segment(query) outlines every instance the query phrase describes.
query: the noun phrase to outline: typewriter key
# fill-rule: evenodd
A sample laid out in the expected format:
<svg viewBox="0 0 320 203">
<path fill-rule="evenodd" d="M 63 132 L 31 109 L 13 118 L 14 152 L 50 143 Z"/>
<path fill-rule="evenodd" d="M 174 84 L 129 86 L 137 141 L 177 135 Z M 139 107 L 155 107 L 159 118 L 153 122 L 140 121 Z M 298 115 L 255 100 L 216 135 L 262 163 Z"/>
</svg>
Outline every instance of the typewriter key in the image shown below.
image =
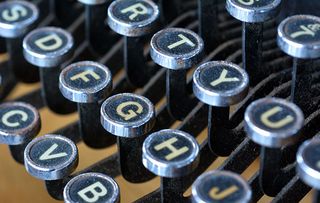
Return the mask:
<svg viewBox="0 0 320 203">
<path fill-rule="evenodd" d="M 155 123 L 155 110 L 153 105 L 147 98 L 134 94 L 127 93 L 115 95 L 109 98 L 101 105 L 101 125 L 110 133 L 117 136 L 119 154 L 120 156 L 120 164 L 122 175 L 125 179 L 131 182 L 144 182 L 152 178 L 152 175 L 145 168 L 142 164 L 142 146 L 146 136 L 152 129 Z"/>
<path fill-rule="evenodd" d="M 24 58 L 22 52 L 22 41 L 25 34 L 34 27 L 37 20 L 39 16 L 39 12 L 37 7 L 32 3 L 25 1 L 8 1 L 0 3 L 0 36 L 6 38 L 7 51 L 10 57 L 9 61 L 9 65 L 17 79 L 28 83 L 37 82 L 39 79 L 38 69 L 34 67 L 27 63 Z"/>
<path fill-rule="evenodd" d="M 115 180 L 108 176 L 100 173 L 85 173 L 75 177 L 69 181 L 67 185 L 65 186 L 63 194 L 64 198 L 64 202 L 69 203 L 87 202 L 104 203 L 120 203 L 120 190 L 118 185 Z"/>
<path fill-rule="evenodd" d="M 239 175 L 235 173 L 227 171 L 211 171 L 203 174 L 196 179 L 192 186 L 192 203 L 207 203 L 222 202 L 245 203 L 249 203 L 251 200 L 252 192 L 247 182 Z"/>
<path fill-rule="evenodd" d="M 273 187 L 274 181 L 281 173 L 282 148 L 296 143 L 299 139 L 300 131 L 304 123 L 304 115 L 297 105 L 278 98 L 265 98 L 256 101 L 249 105 L 245 113 L 245 128 L 248 137 L 261 146 L 260 160 L 260 183 L 265 194 L 272 196 L 277 195 L 279 187 Z"/>
<path fill-rule="evenodd" d="M 203 40 L 205 45 L 205 49 L 208 54 L 211 50 L 214 50 L 218 44 L 219 36 L 220 36 L 218 26 L 219 22 L 218 15 L 218 1 L 216 0 L 198 0 L 198 7 L 199 29 L 199 34 Z"/>
<path fill-rule="evenodd" d="M 167 69 L 166 88 L 166 94 L 169 111 L 174 118 L 181 120 L 186 116 L 196 103 L 196 101 L 190 99 L 187 89 L 186 79 L 187 69 L 189 69 L 200 61 L 202 57 L 204 46 L 202 39 L 195 33 L 189 30 L 180 28 L 169 28 L 160 31 L 153 36 L 151 40 L 151 57 L 155 63 Z"/>
<path fill-rule="evenodd" d="M 159 10 L 156 4 L 149 0 L 133 0 L 129 1 L 125 0 L 117 0 L 110 5 L 108 9 L 108 17 L 107 21 L 110 28 L 119 34 L 124 35 L 124 62 L 128 81 L 135 86 L 139 87 L 143 87 L 149 80 L 154 72 L 151 67 L 148 67 L 144 54 L 144 46 L 142 43 L 142 36 L 144 36 L 153 33 L 157 27 L 158 23 L 159 15 Z"/>
<path fill-rule="evenodd" d="M 85 5 L 85 27 L 86 27 L 85 31 L 86 37 L 89 42 L 89 45 L 91 49 L 92 52 L 96 54 L 101 55 L 105 54 L 114 42 L 111 41 L 112 37 L 108 34 L 108 30 L 106 29 L 105 22 L 107 15 L 106 9 L 110 3 L 112 1 L 110 0 L 77 0 L 80 2 Z"/>
<path fill-rule="evenodd" d="M 35 139 L 28 144 L 24 151 L 25 167 L 29 174 L 39 179 L 46 180 L 59 180 L 69 175 L 74 171 L 78 164 L 78 150 L 76 145 L 72 141 L 65 137 L 60 135 L 46 135 Z"/>
<path fill-rule="evenodd" d="M 237 65 L 229 62 L 219 61 L 205 63 L 197 68 L 193 76 L 193 87 L 194 95 L 201 101 L 209 105 L 208 126 L 208 138 L 211 151 L 220 156 L 226 156 L 230 154 L 232 150 L 229 146 L 233 146 L 232 143 L 234 139 L 230 133 L 226 133 L 225 131 L 228 127 L 230 106 L 236 104 L 246 97 L 249 87 L 249 79 L 247 73 Z"/>
<path fill-rule="evenodd" d="M 242 35 L 242 58 L 244 70 L 245 68 L 248 73 L 250 78 L 250 85 L 253 86 L 257 84 L 261 78 L 258 78 L 262 63 L 262 52 L 263 30 L 263 22 L 264 22 L 273 18 L 279 13 L 280 9 L 281 0 L 251 0 L 247 1 L 241 0 L 226 0 L 226 8 L 229 13 L 235 18 L 243 22 Z"/>
<path fill-rule="evenodd" d="M 62 70 L 59 80 L 59 87 L 62 95 L 71 101 L 78 103 L 78 109 L 80 116 L 80 131 L 83 141 L 89 146 L 95 148 L 102 148 L 110 145 L 114 143 L 114 137 L 107 133 L 105 131 L 101 125 L 99 119 L 101 102 L 109 95 L 112 89 L 112 77 L 108 68 L 102 64 L 90 61 L 83 61 L 81 62 L 73 63 Z"/>
<path fill-rule="evenodd" d="M 73 38 L 70 33 L 62 29 L 54 27 L 44 27 L 35 30 L 31 32 L 24 38 L 23 43 L 23 52 L 26 60 L 30 63 L 34 65 L 39 67 L 40 71 L 40 77 L 42 85 L 42 95 L 48 107 L 52 110 L 57 113 L 65 114 L 73 112 L 77 108 L 75 108 L 74 104 L 64 98 L 59 90 L 59 85 L 60 65 L 68 60 L 72 57 L 74 52 L 73 47 L 74 43 Z"/>
<path fill-rule="evenodd" d="M 39 133 L 41 126 L 41 122 L 39 114 L 37 110 L 32 106 L 26 103 L 18 102 L 11 102 L 9 103 L 4 103 L 0 105 L 0 143 L 9 145 L 10 150 L 13 157 L 16 161 L 20 163 L 24 163 L 23 154 L 25 148 L 28 143 Z"/>
<path fill-rule="evenodd" d="M 319 197 L 320 197 L 319 193 L 320 189 L 320 140 L 318 139 L 311 139 L 313 140 L 308 140 L 303 143 L 300 147 L 297 154 L 297 173 L 302 180 L 308 185 L 316 189 L 315 199 L 314 202 L 319 202 Z"/>
<path fill-rule="evenodd" d="M 292 16 L 282 21 L 278 28 L 278 33 L 277 42 L 280 49 L 289 55 L 293 57 L 292 81 L 291 92 L 291 101 L 296 103 L 300 100 L 305 100 L 307 96 L 306 92 L 309 92 L 311 88 L 311 79 L 304 78 L 302 74 L 297 76 L 297 71 L 303 73 L 304 69 L 311 67 L 304 67 L 303 60 L 320 58 L 320 18 L 315 16 L 305 15 L 295 15 L 297 16 Z"/>
<path fill-rule="evenodd" d="M 161 177 L 161 202 L 179 202 L 183 196 L 182 186 L 182 182 L 174 178 L 182 177 L 191 173 L 199 165 L 199 146 L 196 140 L 190 135 L 184 132 L 177 130 L 162 130 L 149 135 L 143 143 L 143 151 L 142 158 L 144 166 L 153 173 Z"/>
</svg>

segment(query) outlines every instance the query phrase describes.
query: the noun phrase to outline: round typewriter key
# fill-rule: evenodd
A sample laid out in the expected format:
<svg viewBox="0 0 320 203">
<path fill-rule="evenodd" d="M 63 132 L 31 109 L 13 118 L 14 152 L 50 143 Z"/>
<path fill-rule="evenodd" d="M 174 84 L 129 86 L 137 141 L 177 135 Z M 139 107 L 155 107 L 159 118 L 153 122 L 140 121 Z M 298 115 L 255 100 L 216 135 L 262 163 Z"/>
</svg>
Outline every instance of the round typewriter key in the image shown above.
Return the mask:
<svg viewBox="0 0 320 203">
<path fill-rule="evenodd" d="M 320 140 L 315 138 L 315 139 L 305 141 L 300 147 L 296 156 L 297 156 L 297 172 L 301 179 L 308 185 L 318 190 L 320 190 Z"/>
<path fill-rule="evenodd" d="M 263 22 L 267 21 L 273 18 L 278 14 L 280 10 L 281 0 L 241 0 L 226 0 L 226 8 L 229 13 L 235 18 L 243 22 L 242 41 L 243 39 L 242 48 L 242 52 L 243 66 L 249 74 L 250 78 L 251 86 L 253 86 L 260 82 L 259 71 L 261 71 L 262 59 L 262 52 L 263 30 Z"/>
<path fill-rule="evenodd" d="M 139 37 L 151 33 L 155 31 L 157 25 L 157 21 L 159 17 L 159 10 L 156 4 L 149 0 L 133 0 L 129 1 L 123 0 L 116 0 L 109 6 L 108 11 L 108 19 L 107 21 L 110 28 L 119 34 L 129 37 Z"/>
<path fill-rule="evenodd" d="M 269 181 L 277 178 L 281 173 L 282 149 L 287 146 L 295 144 L 299 140 L 300 131 L 304 123 L 304 116 L 301 110 L 294 104 L 278 98 L 265 98 L 256 101 L 249 105 L 245 113 L 245 128 L 248 137 L 249 137 L 256 143 L 262 146 L 260 156 L 260 173 L 261 175 L 260 180 L 262 188 L 265 194 L 272 196 L 276 195 L 282 187 L 281 185 L 274 186 L 274 181 Z"/>
<path fill-rule="evenodd" d="M 304 116 L 301 110 L 294 104 L 286 101 L 282 99 L 274 98 L 265 98 L 256 101 L 251 104 L 247 109 L 245 113 L 245 127 L 249 137 L 256 143 L 265 147 L 276 148 L 281 148 L 279 147 L 290 145 L 297 141 L 299 137 L 299 132 L 303 126 L 304 120 Z"/>
<path fill-rule="evenodd" d="M 100 173 L 85 173 L 75 177 L 69 181 L 67 185 L 65 186 L 63 196 L 66 203 L 90 202 L 103 203 L 120 203 L 120 190 L 118 185 L 115 180 L 108 176 Z"/>
<path fill-rule="evenodd" d="M 73 38 L 70 33 L 60 28 L 54 27 L 43 27 L 32 31 L 25 37 L 23 42 L 24 54 L 25 58 L 32 64 L 42 68 L 49 68 L 56 67 L 60 65 L 71 58 L 73 54 L 73 44 L 74 46 Z"/>
<path fill-rule="evenodd" d="M 241 69 L 238 65 L 228 62 L 222 61 L 211 61 L 213 62 L 208 62 L 198 67 L 194 73 L 193 78 L 193 88 L 195 96 L 205 103 L 211 106 L 228 107 L 241 101 L 246 97 L 248 90 L 249 83 L 249 79 L 247 74 L 245 70 Z"/>
<path fill-rule="evenodd" d="M 154 73 L 155 70 L 149 70 L 153 68 L 147 66 L 146 60 L 144 56 L 144 45 L 142 44 L 141 37 L 150 34 L 154 32 L 157 27 L 158 23 L 159 15 L 159 10 L 156 4 L 149 0 L 133 0 L 129 1 L 125 0 L 117 0 L 110 5 L 108 9 L 108 17 L 107 22 L 110 28 L 117 33 L 124 36 L 124 62 L 126 70 L 127 76 L 128 81 L 135 86 L 139 87 L 143 87 L 147 83 Z"/>
<path fill-rule="evenodd" d="M 114 143 L 114 138 L 108 132 L 107 134 L 101 125 L 99 120 L 101 101 L 109 95 L 112 89 L 112 77 L 108 68 L 102 64 L 90 61 L 82 61 L 70 65 L 63 69 L 60 75 L 59 81 L 59 87 L 64 97 L 71 101 L 78 103 L 78 108 L 80 116 L 80 131 L 84 142 L 89 146 L 95 148 L 102 148 Z"/>
<path fill-rule="evenodd" d="M 41 126 L 41 122 L 39 114 L 37 110 L 32 106 L 26 103 L 20 102 L 11 102 L 9 103 L 4 103 L 0 105 L 0 143 L 9 145 L 10 150 L 13 157 L 17 162 L 22 163 L 24 162 L 23 155 L 24 149 L 29 142 L 39 133 Z"/>
<path fill-rule="evenodd" d="M 11 38 L 15 38 L 23 36 L 31 28 L 37 19 L 39 14 L 38 8 L 33 4 L 25 1 L 11 1 L 7 2 L 2 2 L 0 5 L 0 31 L 2 37 Z"/>
<path fill-rule="evenodd" d="M 147 137 L 143 144 L 143 151 L 142 158 L 144 166 L 153 173 L 161 177 L 161 202 L 169 202 L 176 198 L 176 202 L 180 202 L 179 197 L 183 197 L 183 183 L 178 178 L 190 174 L 199 165 L 199 146 L 196 140 L 190 135 L 184 132 L 177 130 L 171 130 L 167 129 L 156 132 Z"/>
<path fill-rule="evenodd" d="M 34 65 L 39 67 L 40 71 L 40 77 L 42 85 L 42 94 L 47 105 L 50 109 L 57 113 L 66 114 L 75 111 L 75 106 L 70 102 L 64 98 L 59 90 L 59 83 L 60 65 L 68 60 L 72 57 L 74 52 L 73 47 L 74 43 L 73 38 L 70 33 L 60 28 L 54 27 L 42 27 L 44 28 L 39 28 L 31 32 L 24 38 L 23 43 L 23 52 L 25 57 L 28 62 Z"/>
<path fill-rule="evenodd" d="M 303 63 L 303 59 L 311 61 L 313 59 L 320 58 L 320 18 L 315 16 L 305 15 L 297 15 L 289 17 L 283 21 L 281 23 L 278 28 L 278 33 L 277 42 L 280 49 L 289 55 L 293 57 L 292 81 L 291 92 L 291 101 L 297 103 L 299 99 L 305 100 L 307 95 L 305 91 L 310 91 L 312 85 L 311 80 L 301 77 L 297 75 L 297 71 L 303 72 L 307 68 L 311 67 L 304 67 Z"/>
<path fill-rule="evenodd" d="M 245 203 L 249 203 L 251 200 L 252 192 L 247 182 L 239 175 L 232 172 L 224 171 L 211 171 L 203 174 L 196 179 L 192 186 L 192 203 L 205 203 L 224 202 Z"/>
<path fill-rule="evenodd" d="M 171 70 L 175 70 L 188 69 L 199 62 L 201 58 L 203 51 L 204 44 L 201 38 L 195 33 L 189 30 L 181 28 L 168 28 L 158 32 L 152 37 L 151 44 L 151 56 L 155 63 L 163 67 Z"/>
<path fill-rule="evenodd" d="M 169 111 L 174 118 L 181 120 L 185 117 L 194 106 L 196 102 L 195 100 L 191 100 L 187 92 L 186 76 L 187 72 L 186 69 L 189 69 L 200 61 L 202 54 L 203 54 L 204 44 L 201 38 L 195 33 L 189 30 L 180 28 L 169 28 L 160 31 L 153 36 L 151 40 L 151 57 L 155 63 L 167 69 L 166 90 L 166 94 Z"/>
<path fill-rule="evenodd" d="M 101 122 L 104 128 L 109 132 L 117 136 L 127 138 L 133 138 L 138 137 L 147 133 L 153 128 L 155 121 L 155 110 L 153 104 L 145 97 L 134 94 L 128 93 L 124 93 L 113 96 L 109 98 L 102 104 L 101 109 Z"/>
<path fill-rule="evenodd" d="M 289 17 L 283 21 L 281 23 L 278 28 L 278 36 L 277 41 L 279 46 L 284 52 L 293 57 L 298 58 L 309 59 L 320 58 L 320 18 L 316 16 L 306 15 L 297 15 Z"/>
<path fill-rule="evenodd" d="M 241 21 L 251 23 L 259 23 L 264 22 L 273 18 L 279 13 L 280 9 L 281 0 L 231 0 L 227 0 L 226 8 L 230 14 L 231 15 L 235 18 Z"/>
<path fill-rule="evenodd" d="M 227 156 L 232 152 L 234 144 L 231 144 L 235 138 L 229 133 L 225 133 L 225 129 L 227 128 L 229 121 L 229 116 L 230 106 L 236 104 L 246 97 L 249 87 L 249 79 L 246 72 L 238 66 L 230 62 L 218 61 L 211 62 L 208 62 L 198 67 L 194 73 L 193 78 L 193 91 L 195 96 L 201 101 L 209 105 L 208 126 L 208 136 L 210 149 L 216 154 L 220 156 Z"/>
<path fill-rule="evenodd" d="M 319 202 L 320 184 L 320 140 L 316 138 L 313 138 L 315 139 L 305 141 L 300 147 L 296 156 L 297 162 L 297 173 L 302 181 L 308 185 L 308 186 L 312 187 L 316 190 L 315 193 L 313 202 Z"/>
<path fill-rule="evenodd" d="M 145 97 L 134 94 L 126 93 L 113 96 L 107 99 L 101 106 L 101 124 L 108 132 L 118 137 L 118 150 L 120 158 L 120 164 L 122 175 L 125 179 L 131 182 L 144 182 L 152 178 L 152 175 L 145 168 L 142 164 L 142 146 L 146 136 L 152 129 L 155 123 L 155 109 L 152 103 Z"/>
<path fill-rule="evenodd" d="M 157 175 L 170 178 L 179 177 L 186 175 L 192 172 L 197 166 L 199 162 L 199 146 L 196 140 L 190 135 L 184 132 L 177 130 L 162 130 L 149 135 L 146 139 L 143 144 L 143 163 L 146 168 Z"/>
<path fill-rule="evenodd" d="M 25 161 L 25 166 L 28 173 L 35 177 L 39 179 L 46 180 L 58 180 L 62 179 L 70 174 L 74 171 L 77 166 L 78 162 L 78 151 L 76 145 L 72 141 L 65 137 L 58 135 L 46 135 L 35 139 L 29 143 L 25 149 L 24 155 Z"/>
<path fill-rule="evenodd" d="M 85 9 L 85 32 L 86 38 L 89 43 L 89 47 L 92 52 L 97 55 L 102 55 L 106 53 L 110 49 L 112 44 L 114 44 L 114 36 L 111 35 L 109 30 L 106 29 L 105 21 L 107 17 L 107 13 L 106 10 L 112 1 L 108 0 L 77 0 L 84 5 Z"/>
<path fill-rule="evenodd" d="M 30 83 L 32 82 L 36 82 L 39 80 L 38 76 L 37 69 L 29 64 L 25 61 L 22 52 L 22 44 L 23 36 L 30 30 L 34 27 L 37 20 L 39 16 L 39 12 L 37 7 L 32 3 L 25 1 L 8 1 L 0 3 L 0 36 L 6 38 L 7 49 L 9 56 L 9 64 L 15 76 L 21 81 Z"/>
</svg>

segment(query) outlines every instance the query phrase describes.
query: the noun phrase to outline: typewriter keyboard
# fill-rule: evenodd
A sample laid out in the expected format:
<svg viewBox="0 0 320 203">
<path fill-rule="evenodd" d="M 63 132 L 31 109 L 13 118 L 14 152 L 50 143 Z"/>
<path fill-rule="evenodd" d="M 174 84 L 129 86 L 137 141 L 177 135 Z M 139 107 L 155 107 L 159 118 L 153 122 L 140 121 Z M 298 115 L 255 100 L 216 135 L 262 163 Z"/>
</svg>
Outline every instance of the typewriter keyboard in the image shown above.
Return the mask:
<svg viewBox="0 0 320 203">
<path fill-rule="evenodd" d="M 45 203 L 63 201 L 67 203 L 192 203 L 228 203 L 271 202 L 275 203 L 320 202 L 320 71 L 320 21 L 318 0 L 77 0 L 0 0 L 0 203 Z"/>
</svg>

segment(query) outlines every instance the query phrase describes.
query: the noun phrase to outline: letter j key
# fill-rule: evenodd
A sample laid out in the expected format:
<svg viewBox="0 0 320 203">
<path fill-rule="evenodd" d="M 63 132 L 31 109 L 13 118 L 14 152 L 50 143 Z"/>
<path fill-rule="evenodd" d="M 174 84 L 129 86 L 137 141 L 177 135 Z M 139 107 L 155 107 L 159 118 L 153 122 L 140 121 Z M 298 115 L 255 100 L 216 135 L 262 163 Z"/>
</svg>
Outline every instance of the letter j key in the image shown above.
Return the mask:
<svg viewBox="0 0 320 203">
<path fill-rule="evenodd" d="M 210 171 L 203 174 L 196 179 L 192 186 L 192 202 L 195 203 L 220 203 L 218 202 L 248 203 L 251 201 L 252 192 L 247 182 L 239 175 L 235 173 L 227 171 Z"/>
</svg>

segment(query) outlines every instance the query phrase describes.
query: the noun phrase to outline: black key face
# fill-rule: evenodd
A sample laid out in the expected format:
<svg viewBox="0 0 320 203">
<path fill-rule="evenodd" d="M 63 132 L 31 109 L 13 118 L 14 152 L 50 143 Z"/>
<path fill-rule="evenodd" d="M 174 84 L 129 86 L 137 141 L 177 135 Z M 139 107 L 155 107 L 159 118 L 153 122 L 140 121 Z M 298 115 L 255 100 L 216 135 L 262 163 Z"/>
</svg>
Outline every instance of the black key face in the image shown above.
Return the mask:
<svg viewBox="0 0 320 203">
<path fill-rule="evenodd" d="M 281 0 L 227 0 L 226 3 L 226 8 L 227 10 L 232 16 L 241 21 L 251 23 L 261 23 L 275 17 L 279 13 L 280 9 Z"/>
<path fill-rule="evenodd" d="M 68 99 L 75 102 L 88 103 L 92 102 L 96 102 L 102 99 L 105 99 L 111 90 L 112 86 L 112 77 L 110 72 L 108 68 L 101 64 L 95 62 L 87 61 L 82 61 L 70 65 L 63 70 L 60 75 L 60 83 L 59 87 L 63 95 Z"/>
<path fill-rule="evenodd" d="M 73 38 L 70 33 L 60 28 L 54 27 L 44 27 L 35 30 L 31 32 L 24 38 L 23 43 L 23 49 L 25 58 L 32 64 L 41 67 L 55 67 L 60 65 L 64 62 L 70 59 L 73 54 Z"/>
<path fill-rule="evenodd" d="M 269 131 L 285 131 L 292 128 L 295 123 L 297 116 L 294 111 L 286 106 L 283 105 L 278 103 L 268 103 L 270 104 L 266 104 L 259 106 L 258 106 L 252 111 L 253 119 L 254 124 L 260 128 Z"/>
<path fill-rule="evenodd" d="M 299 133 L 304 123 L 304 117 L 302 112 L 299 107 L 292 103 L 282 99 L 274 98 L 265 98 L 256 101 L 249 105 L 245 113 L 245 128 L 247 132 L 247 135 L 257 143 L 263 146 L 272 147 L 280 147 L 292 144 L 299 138 L 300 133 Z"/>
<path fill-rule="evenodd" d="M 156 10 L 154 9 L 154 5 L 149 2 L 150 1 L 142 0 L 132 0 L 130 1 L 124 0 L 116 1 L 115 0 L 114 6 L 113 4 L 112 10 L 110 10 L 112 17 L 117 19 L 122 22 L 130 24 L 131 23 L 138 23 L 140 22 L 152 20 L 154 18 Z"/>
<path fill-rule="evenodd" d="M 304 149 L 301 154 L 303 159 L 306 164 L 307 165 L 319 173 L 320 173 L 320 143 L 319 141 L 317 142 L 312 142 L 306 147 Z"/>
<path fill-rule="evenodd" d="M 200 176 L 194 184 L 192 193 L 195 200 L 202 200 L 202 202 L 212 203 L 217 202 L 222 203 L 237 202 L 241 203 L 245 202 L 249 202 L 251 194 L 249 187 L 241 177 L 235 174 L 229 172 L 219 171 L 214 172 L 209 172 Z M 199 201 L 194 201 L 197 202 Z"/>
<path fill-rule="evenodd" d="M 320 57 L 320 53 L 319 49 L 320 45 L 320 18 L 316 16 L 306 15 L 294 15 L 296 16 L 291 16 L 281 22 L 278 28 L 277 44 L 284 52 L 293 57 L 305 59 L 314 59 Z"/>
<path fill-rule="evenodd" d="M 157 5 L 153 2 L 149 0 L 117 0 L 112 3 L 108 8 L 108 15 L 107 22 L 110 28 L 119 34 L 129 37 L 138 37 L 146 35 L 153 32 L 157 27 L 157 21 L 159 17 L 159 9 Z"/>
<path fill-rule="evenodd" d="M 28 47 L 29 51 L 37 53 L 42 55 L 43 54 L 52 53 L 56 54 L 60 53 L 60 50 L 70 49 L 70 42 L 72 48 L 73 43 L 68 35 L 65 34 L 65 32 L 55 30 L 55 29 L 48 28 L 46 29 L 40 29 L 35 32 L 27 38 L 27 41 L 25 41 L 27 47 Z"/>
<path fill-rule="evenodd" d="M 28 104 L 19 102 L 12 102 L 10 103 L 3 103 L 0 107 L 0 143 L 3 143 L 11 145 L 16 145 L 21 144 L 32 139 L 32 138 L 36 136 L 40 129 L 41 123 L 40 119 L 39 114 L 36 109 L 32 106 Z"/>
<path fill-rule="evenodd" d="M 56 180 L 60 179 L 69 175 L 73 172 L 76 167 L 78 163 L 78 151 L 76 145 L 69 139 L 65 137 L 58 135 L 46 135 L 35 139 L 29 143 L 25 149 L 24 153 L 25 163 L 26 170 L 33 176 L 40 179 L 45 180 Z"/>
<path fill-rule="evenodd" d="M 155 121 L 155 112 L 153 104 L 145 97 L 134 94 L 124 93 L 113 96 L 109 98 L 102 104 L 101 109 L 101 123 L 104 128 L 109 132 L 115 135 L 122 137 L 127 137 L 131 138 L 143 135 L 147 133 L 151 130 L 154 125 Z"/>
<path fill-rule="evenodd" d="M 65 202 L 75 202 L 80 203 L 93 202 L 97 203 L 114 202 L 119 202 L 119 190 L 118 186 L 114 180 L 107 176 L 102 174 L 94 173 L 88 173 L 77 176 L 70 181 L 65 188 L 64 194 Z"/>
<path fill-rule="evenodd" d="M 74 148 L 69 143 L 59 139 L 48 138 L 50 139 L 45 139 L 41 140 L 33 145 L 29 153 L 30 155 L 31 160 L 39 166 L 45 168 L 55 168 L 60 165 L 62 165 L 67 162 L 71 159 L 73 154 L 74 154 L 73 150 Z"/>
<path fill-rule="evenodd" d="M 130 125 L 138 123 L 145 122 L 146 119 L 150 119 L 150 113 L 152 114 L 153 109 L 150 109 L 150 104 L 148 103 L 144 100 L 136 96 L 128 95 L 120 95 L 116 97 L 112 97 L 114 98 L 108 102 L 104 107 L 104 111 L 110 119 L 117 123 L 123 124 L 126 125 Z"/>
<path fill-rule="evenodd" d="M 309 186 L 315 188 L 313 189 L 319 190 L 320 188 L 320 142 L 319 138 L 315 138 L 313 139 L 305 141 L 301 146 L 300 146 L 296 156 L 297 163 L 297 167 L 296 167 L 299 178 L 304 181 L 303 182 Z"/>
<path fill-rule="evenodd" d="M 243 99 L 247 94 L 248 90 L 249 82 L 248 76 L 246 72 L 238 66 L 232 63 L 221 61 L 214 61 L 212 62 L 208 62 L 198 67 L 194 73 L 193 80 L 193 90 L 196 97 L 203 102 L 210 105 L 215 106 L 229 106 L 237 103 Z"/>
<path fill-rule="evenodd" d="M 190 140 L 182 136 L 172 133 L 162 133 L 161 135 L 154 137 L 155 138 L 150 141 L 150 144 L 147 149 L 153 157 L 154 157 L 160 161 L 171 162 L 177 162 L 181 161 L 188 160 L 188 158 L 194 154 L 194 143 L 190 142 Z M 171 147 L 175 149 L 177 149 L 176 153 L 172 153 Z"/>
<path fill-rule="evenodd" d="M 279 0 L 231 0 L 234 4 L 239 6 L 242 7 L 250 9 L 250 8 L 254 9 L 270 6 Z"/>
<path fill-rule="evenodd" d="M 64 78 L 67 85 L 75 89 L 83 90 L 84 91 L 96 88 L 102 85 L 107 81 L 109 76 L 107 75 L 105 71 L 98 67 L 93 65 L 87 65 L 83 66 L 82 65 L 78 66 L 75 66 L 66 73 Z"/>
<path fill-rule="evenodd" d="M 0 124 L 0 131 L 6 132 L 10 131 L 12 132 L 16 131 L 18 133 L 21 129 L 25 129 L 27 128 L 35 122 L 36 116 L 34 109 L 27 108 L 27 106 L 15 105 L 7 105 L 3 106 L 0 106 L 0 119 L 1 117 Z"/>
<path fill-rule="evenodd" d="M 168 28 L 162 30 L 158 32 L 152 37 L 151 42 L 151 49 L 150 53 L 151 57 L 155 63 L 163 67 L 170 69 L 176 70 L 187 69 L 198 63 L 201 59 L 203 54 L 204 44 L 202 39 L 194 32 L 187 29 L 177 28 Z"/>
<path fill-rule="evenodd" d="M 22 26 L 26 23 L 32 19 L 33 19 L 36 14 L 34 13 L 34 9 L 31 3 L 23 2 L 4 2 L 0 4 L 0 23 L 9 24 L 15 24 L 21 26 Z"/>
<path fill-rule="evenodd" d="M 184 132 L 177 130 L 162 130 L 152 134 L 148 136 L 143 145 L 143 162 L 144 166 L 152 172 L 160 176 L 169 177 L 180 177 L 190 173 L 197 167 L 199 159 L 199 146 L 196 140 L 190 135 Z"/>
<path fill-rule="evenodd" d="M 315 43 L 320 43 L 320 18 L 316 17 L 308 16 L 296 16 L 288 19 L 281 29 L 282 35 L 287 38 L 295 42 L 302 43 L 302 44 Z"/>
<path fill-rule="evenodd" d="M 32 26 L 38 18 L 39 14 L 37 7 L 33 4 L 29 2 L 25 1 L 7 1 L 0 3 L 0 35 L 1 37 L 10 38 L 17 38 L 21 37 L 27 33 L 32 27 Z"/>
<path fill-rule="evenodd" d="M 168 56 L 172 56 L 177 55 L 181 56 L 185 55 L 189 55 L 189 54 L 199 50 L 199 43 L 198 45 L 199 40 L 192 34 L 188 32 L 181 30 L 174 30 L 170 29 L 164 32 L 163 32 L 155 39 L 154 44 L 156 49 L 160 52 Z"/>
<path fill-rule="evenodd" d="M 199 74 L 200 78 L 199 77 L 200 84 L 204 86 L 207 89 L 214 92 L 221 92 L 232 91 L 240 86 L 242 86 L 243 82 L 243 77 L 242 73 L 230 66 L 222 65 L 221 66 L 217 65 L 212 67 L 207 67 L 201 70 Z"/>
</svg>

